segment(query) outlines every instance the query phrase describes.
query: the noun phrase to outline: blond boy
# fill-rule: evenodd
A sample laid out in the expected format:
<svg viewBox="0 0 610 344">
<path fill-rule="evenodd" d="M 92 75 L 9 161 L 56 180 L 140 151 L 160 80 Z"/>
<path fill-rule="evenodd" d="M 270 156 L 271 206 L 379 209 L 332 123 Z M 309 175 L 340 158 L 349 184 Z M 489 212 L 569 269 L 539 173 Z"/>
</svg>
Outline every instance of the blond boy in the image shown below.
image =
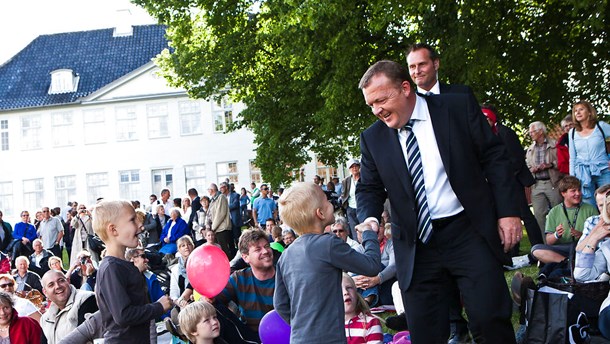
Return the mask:
<svg viewBox="0 0 610 344">
<path fill-rule="evenodd" d="M 279 201 L 280 216 L 286 224 L 295 230 L 300 236 L 283 253 L 278 263 L 276 271 L 276 287 L 274 297 L 274 305 L 277 312 L 291 327 L 290 342 L 294 344 L 303 343 L 345 343 L 343 299 L 341 289 L 342 271 L 348 271 L 369 276 L 377 275 L 380 270 L 380 249 L 375 230 L 365 227 L 358 228 L 362 233 L 364 253 L 358 253 L 338 237 L 324 232 L 324 228 L 334 222 L 334 208 L 320 188 L 312 182 L 297 184 L 285 191 Z"/>
<path fill-rule="evenodd" d="M 217 342 L 224 343 L 224 341 L 219 339 L 218 341 L 214 340 L 220 336 L 220 324 L 217 317 L 217 312 L 213 305 L 207 302 L 197 301 L 183 308 L 178 317 L 181 331 L 184 333 L 191 343 L 196 344 L 212 344 Z"/>
<path fill-rule="evenodd" d="M 100 265 L 97 280 L 96 296 L 102 317 L 103 325 L 106 330 L 104 337 L 106 344 L 119 343 L 150 343 L 149 330 L 150 320 L 157 318 L 170 309 L 172 304 L 171 300 L 166 296 L 161 297 L 157 302 L 149 303 L 146 291 L 146 282 L 143 276 L 132 262 L 125 260 L 125 252 L 127 248 L 138 247 L 138 235 L 142 230 L 142 224 L 137 218 L 133 207 L 129 201 L 102 201 L 95 207 L 93 215 L 93 228 L 95 232 L 105 243 L 107 252 Z"/>
</svg>

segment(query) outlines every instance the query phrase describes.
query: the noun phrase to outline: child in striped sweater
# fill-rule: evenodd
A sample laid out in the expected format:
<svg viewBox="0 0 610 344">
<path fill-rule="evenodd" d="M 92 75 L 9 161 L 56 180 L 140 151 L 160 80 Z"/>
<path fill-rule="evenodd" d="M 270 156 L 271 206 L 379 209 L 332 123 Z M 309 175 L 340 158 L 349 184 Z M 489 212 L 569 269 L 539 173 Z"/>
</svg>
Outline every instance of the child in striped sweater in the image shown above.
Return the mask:
<svg viewBox="0 0 610 344">
<path fill-rule="evenodd" d="M 345 314 L 345 333 L 348 344 L 383 344 L 383 336 L 382 327 L 379 319 L 371 314 L 367 303 L 358 292 L 354 281 L 350 276 L 344 273 L 342 280 L 342 286 Z"/>
</svg>

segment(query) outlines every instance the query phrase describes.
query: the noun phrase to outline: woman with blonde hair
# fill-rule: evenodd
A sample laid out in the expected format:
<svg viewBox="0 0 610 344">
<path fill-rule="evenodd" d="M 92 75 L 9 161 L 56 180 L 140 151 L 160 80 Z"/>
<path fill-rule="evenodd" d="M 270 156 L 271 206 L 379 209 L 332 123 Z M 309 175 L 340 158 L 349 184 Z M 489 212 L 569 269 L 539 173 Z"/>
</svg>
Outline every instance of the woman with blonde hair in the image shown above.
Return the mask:
<svg viewBox="0 0 610 344">
<path fill-rule="evenodd" d="M 594 192 L 597 188 L 610 183 L 610 168 L 609 149 L 608 144 L 610 144 L 610 124 L 598 120 L 596 111 L 592 104 L 586 101 L 578 101 L 573 106 L 572 115 L 574 126 L 569 133 L 569 170 L 570 174 L 578 178 L 581 182 L 581 187 L 583 200 L 595 206 Z"/>
</svg>

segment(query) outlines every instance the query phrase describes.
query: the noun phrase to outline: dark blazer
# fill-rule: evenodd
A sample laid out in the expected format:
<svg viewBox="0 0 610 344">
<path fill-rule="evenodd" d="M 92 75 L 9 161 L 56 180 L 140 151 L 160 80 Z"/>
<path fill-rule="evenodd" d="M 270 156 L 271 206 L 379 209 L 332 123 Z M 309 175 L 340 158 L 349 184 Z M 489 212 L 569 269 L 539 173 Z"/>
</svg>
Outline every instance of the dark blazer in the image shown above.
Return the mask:
<svg viewBox="0 0 610 344">
<path fill-rule="evenodd" d="M 40 264 L 39 262 L 40 268 L 38 268 L 33 262 L 32 264 L 34 257 L 35 259 L 35 253 L 32 253 L 29 257 L 30 262 L 29 269 L 30 271 L 34 272 L 40 276 L 43 276 L 46 272 L 50 270 L 48 263 L 49 257 L 54 256 L 54 254 L 50 251 L 45 249 L 44 248 L 42 252 L 43 254 L 43 259 L 42 257 Z"/>
<path fill-rule="evenodd" d="M 475 229 L 482 235 L 498 260 L 504 264 L 510 264 L 510 259 L 503 252 L 497 228 L 497 218 L 520 215 L 515 195 L 517 188 L 504 147 L 497 136 L 493 134 L 472 94 L 442 94 L 426 97 L 431 119 L 442 160 L 451 185 Z M 370 217 L 380 218 L 386 196 L 390 199 L 392 210 L 392 233 L 397 264 L 397 275 L 401 290 L 407 290 L 411 282 L 417 237 L 417 217 L 414 193 L 396 130 L 389 128 L 380 120 L 361 133 L 361 173 L 356 192 L 358 207 L 358 218 L 361 222 Z"/>
<path fill-rule="evenodd" d="M 511 164 L 511 168 L 514 175 L 521 186 L 525 187 L 533 185 L 536 181 L 526 164 L 525 155 L 525 151 L 522 146 L 516 133 L 511 129 L 503 125 L 498 123 L 497 126 L 499 136 L 506 147 Z"/>
<path fill-rule="evenodd" d="M 235 228 L 239 228 L 243 225 L 241 217 L 240 206 L 240 195 L 235 192 L 230 192 L 228 197 L 230 214 L 232 226 Z"/>
<path fill-rule="evenodd" d="M 192 230 L 192 226 L 193 222 L 196 218 L 196 212 L 201 209 L 200 197 L 198 196 L 191 201 L 191 213 L 189 218 L 187 222 L 188 222 L 188 226 L 189 230 Z"/>
</svg>

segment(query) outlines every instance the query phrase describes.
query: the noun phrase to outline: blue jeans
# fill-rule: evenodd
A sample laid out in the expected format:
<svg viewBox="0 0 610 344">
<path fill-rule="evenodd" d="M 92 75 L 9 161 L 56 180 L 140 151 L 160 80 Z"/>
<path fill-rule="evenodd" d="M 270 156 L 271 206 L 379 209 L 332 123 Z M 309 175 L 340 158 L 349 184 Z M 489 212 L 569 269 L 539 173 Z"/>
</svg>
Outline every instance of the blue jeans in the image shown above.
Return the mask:
<svg viewBox="0 0 610 344">
<path fill-rule="evenodd" d="M 596 207 L 597 206 L 595 200 L 594 193 L 596 189 L 602 186 L 610 183 L 610 169 L 606 169 L 602 171 L 600 176 L 591 176 L 591 185 L 585 188 L 583 185 L 582 189 L 583 195 L 587 194 L 591 196 L 588 197 L 583 197 L 583 201 L 588 203 Z"/>
</svg>

